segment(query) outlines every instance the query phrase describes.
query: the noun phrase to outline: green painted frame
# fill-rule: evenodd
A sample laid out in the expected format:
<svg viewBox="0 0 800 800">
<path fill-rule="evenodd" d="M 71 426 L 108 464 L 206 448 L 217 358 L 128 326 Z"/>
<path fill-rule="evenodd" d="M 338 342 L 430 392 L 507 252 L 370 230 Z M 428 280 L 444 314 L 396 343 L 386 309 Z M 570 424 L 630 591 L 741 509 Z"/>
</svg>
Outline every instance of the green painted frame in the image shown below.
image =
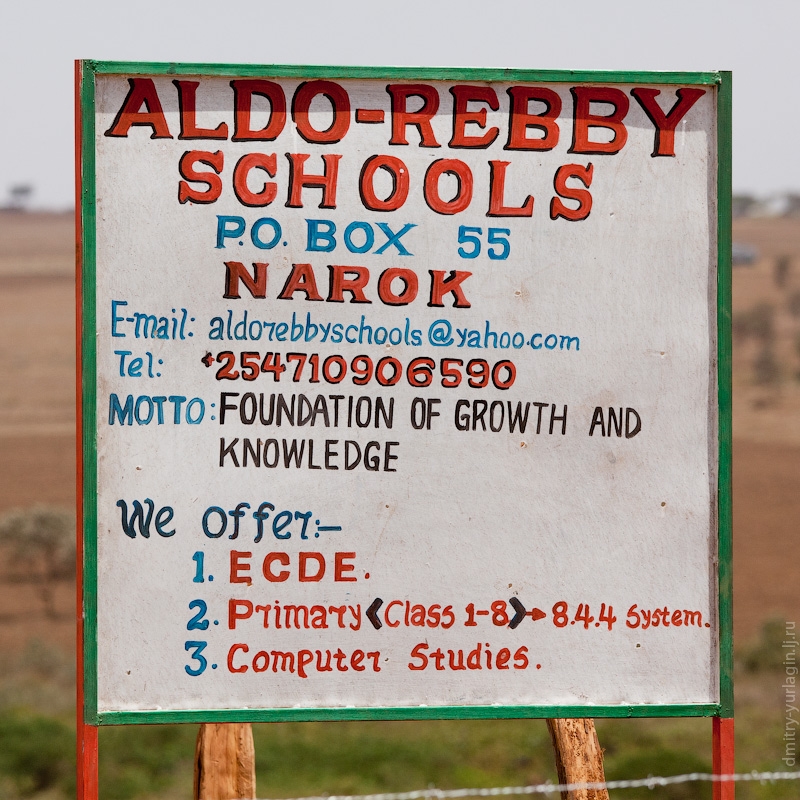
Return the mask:
<svg viewBox="0 0 800 800">
<path fill-rule="evenodd" d="M 78 689 L 86 725 L 222 722 L 541 718 L 602 717 L 733 717 L 731 417 L 731 259 L 732 76 L 730 72 L 564 71 L 504 69 L 196 64 L 124 62 L 86 60 L 78 62 L 76 94 L 77 177 L 80 196 L 77 251 L 78 331 L 79 458 L 78 470 L 81 513 L 78 527 L 82 557 L 78 588 L 82 609 L 78 624 L 78 674 L 84 677 Z M 97 459 L 95 257 L 96 232 L 95 195 L 95 75 L 177 75 L 354 78 L 400 80 L 513 81 L 543 83 L 611 83 L 703 85 L 715 88 L 717 113 L 717 378 L 718 400 L 718 485 L 717 489 L 718 569 L 719 703 L 704 704 L 655 704 L 595 706 L 479 706 L 178 710 L 99 712 L 97 708 Z"/>
</svg>

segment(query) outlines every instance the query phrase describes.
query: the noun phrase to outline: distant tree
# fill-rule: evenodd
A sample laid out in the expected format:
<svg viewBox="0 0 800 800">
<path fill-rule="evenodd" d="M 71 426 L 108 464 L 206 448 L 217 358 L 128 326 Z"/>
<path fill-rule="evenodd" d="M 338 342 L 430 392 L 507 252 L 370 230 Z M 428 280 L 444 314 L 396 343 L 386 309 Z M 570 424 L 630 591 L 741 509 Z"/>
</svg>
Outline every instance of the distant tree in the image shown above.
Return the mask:
<svg viewBox="0 0 800 800">
<path fill-rule="evenodd" d="M 765 343 L 774 341 L 775 332 L 774 323 L 775 311 L 774 306 L 768 303 L 760 303 L 751 309 L 750 314 L 750 326 L 751 334 Z"/>
<path fill-rule="evenodd" d="M 787 255 L 781 255 L 775 260 L 774 276 L 775 283 L 778 288 L 783 289 L 786 287 L 791 269 L 791 257 Z"/>
<path fill-rule="evenodd" d="M 787 303 L 787 310 L 789 311 L 790 315 L 796 318 L 800 317 L 800 291 L 794 291 L 789 297 Z"/>
<path fill-rule="evenodd" d="M 794 347 L 796 353 L 800 358 L 800 332 L 795 334 Z M 796 378 L 800 381 L 800 370 L 796 374 Z"/>
<path fill-rule="evenodd" d="M 761 350 L 755 359 L 753 366 L 755 382 L 760 385 L 768 385 L 776 383 L 780 377 L 780 368 L 771 342 L 765 342 Z"/>
<path fill-rule="evenodd" d="M 33 186 L 28 184 L 13 185 L 9 190 L 9 208 L 13 210 L 21 211 L 25 209 L 33 193 Z"/>
<path fill-rule="evenodd" d="M 749 216 L 757 204 L 756 198 L 750 195 L 735 195 L 732 199 L 732 212 L 734 217 L 742 217 Z"/>
<path fill-rule="evenodd" d="M 11 511 L 0 518 L 0 546 L 6 551 L 9 570 L 8 579 L 34 584 L 48 616 L 54 618 L 58 616 L 55 604 L 55 590 L 57 582 L 72 578 L 75 573 L 75 522 L 73 514 L 64 510 L 42 506 L 36 506 L 29 509 Z"/>
</svg>

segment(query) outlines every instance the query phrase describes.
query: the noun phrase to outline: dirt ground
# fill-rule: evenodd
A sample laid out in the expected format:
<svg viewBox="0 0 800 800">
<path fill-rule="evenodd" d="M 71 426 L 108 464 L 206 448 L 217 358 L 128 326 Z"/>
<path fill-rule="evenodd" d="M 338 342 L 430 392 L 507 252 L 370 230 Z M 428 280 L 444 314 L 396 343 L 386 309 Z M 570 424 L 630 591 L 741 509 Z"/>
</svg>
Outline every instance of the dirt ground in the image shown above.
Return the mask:
<svg viewBox="0 0 800 800">
<path fill-rule="evenodd" d="M 793 295 L 800 297 L 800 219 L 747 219 L 735 223 L 734 239 L 754 245 L 760 254 L 756 264 L 734 268 L 734 318 L 761 303 L 775 309 L 773 346 L 778 367 L 772 381 L 758 385 L 752 374 L 759 343 L 751 338 L 737 339 L 734 350 L 734 589 L 735 634 L 739 642 L 754 635 L 764 620 L 773 615 L 796 620 L 800 615 L 800 560 L 797 553 L 800 500 L 800 343 L 800 307 L 796 316 L 791 312 Z M 41 503 L 71 508 L 75 491 L 75 461 L 73 219 L 71 214 L 27 214 L 0 212 L 0 415 L 0 512 Z M 65 616 L 56 620 L 47 619 L 32 588 L 0 583 L 0 650 L 17 650 L 33 637 L 68 648 L 73 644 L 73 587 L 65 584 L 59 591 Z M 776 261 L 783 256 L 792 258 L 785 280 L 776 282 Z"/>
</svg>

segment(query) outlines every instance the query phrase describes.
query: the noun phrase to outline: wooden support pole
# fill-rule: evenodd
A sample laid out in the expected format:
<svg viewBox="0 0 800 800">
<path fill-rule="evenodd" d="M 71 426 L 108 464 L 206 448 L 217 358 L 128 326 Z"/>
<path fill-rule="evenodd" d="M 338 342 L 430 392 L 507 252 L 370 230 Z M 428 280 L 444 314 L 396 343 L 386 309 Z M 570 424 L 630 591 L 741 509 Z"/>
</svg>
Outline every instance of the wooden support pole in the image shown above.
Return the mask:
<svg viewBox="0 0 800 800">
<path fill-rule="evenodd" d="M 194 774 L 194 800 L 252 800 L 256 795 L 255 759 L 252 729 L 250 723 L 210 723 L 200 725 L 196 746 Z"/>
<path fill-rule="evenodd" d="M 547 723 L 554 749 L 559 784 L 578 783 L 595 783 L 604 781 L 603 753 L 600 747 L 593 720 L 589 719 L 548 719 Z M 561 793 L 562 800 L 608 800 L 609 796 L 607 789 L 583 789 Z"/>
</svg>

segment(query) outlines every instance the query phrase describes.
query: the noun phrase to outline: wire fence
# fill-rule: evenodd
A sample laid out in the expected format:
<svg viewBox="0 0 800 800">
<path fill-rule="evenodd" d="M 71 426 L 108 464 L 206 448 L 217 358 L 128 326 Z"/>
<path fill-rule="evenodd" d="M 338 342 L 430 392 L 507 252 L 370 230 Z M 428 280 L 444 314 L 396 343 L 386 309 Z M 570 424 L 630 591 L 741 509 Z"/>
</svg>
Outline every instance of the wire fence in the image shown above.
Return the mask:
<svg viewBox="0 0 800 800">
<path fill-rule="evenodd" d="M 291 800 L 454 800 L 458 798 L 548 794 L 585 790 L 641 788 L 654 789 L 658 787 L 694 782 L 748 782 L 757 781 L 764 784 L 777 781 L 800 780 L 800 771 L 786 772 L 761 772 L 753 771 L 749 773 L 739 773 L 727 775 L 720 775 L 708 773 L 690 773 L 672 776 L 650 776 L 646 778 L 588 783 L 554 784 L 550 782 L 533 785 L 509 787 L 477 788 L 446 790 L 430 787 L 426 789 L 405 792 L 381 793 L 362 795 L 325 795 L 296 798 Z"/>
</svg>

